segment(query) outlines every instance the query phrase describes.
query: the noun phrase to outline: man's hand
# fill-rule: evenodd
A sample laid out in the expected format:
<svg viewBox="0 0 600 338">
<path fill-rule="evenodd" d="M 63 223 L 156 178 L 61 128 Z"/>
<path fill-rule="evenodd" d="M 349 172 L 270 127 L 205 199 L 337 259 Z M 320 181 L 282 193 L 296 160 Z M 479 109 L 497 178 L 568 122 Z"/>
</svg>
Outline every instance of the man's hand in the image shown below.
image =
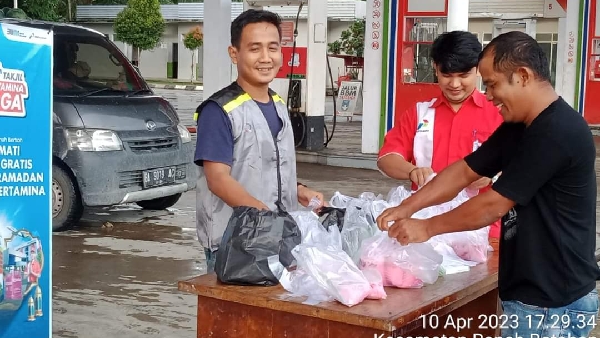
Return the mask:
<svg viewBox="0 0 600 338">
<path fill-rule="evenodd" d="M 400 206 L 389 208 L 383 211 L 377 219 L 377 223 L 380 230 L 384 231 L 388 231 L 390 227 L 389 228 L 389 223 L 397 222 L 401 220 L 410 218 L 413 213 L 405 206 L 400 205 Z"/>
<path fill-rule="evenodd" d="M 412 243 L 418 243 L 425 242 L 431 238 L 428 229 L 428 220 L 422 220 L 416 219 L 406 218 L 398 221 L 394 223 L 391 227 L 388 232 L 388 236 L 397 240 L 400 244 L 405 245 Z"/>
<path fill-rule="evenodd" d="M 481 177 L 481 178 L 475 181 L 469 185 L 468 189 L 477 190 L 487 187 L 492 181 L 490 178 L 486 177 Z"/>
<path fill-rule="evenodd" d="M 313 209 L 317 210 L 321 209 L 324 205 L 324 196 L 322 193 L 314 191 L 308 188 L 298 184 L 297 193 L 298 201 L 303 207 L 308 207 L 311 200 L 316 197 L 319 201 L 319 205 Z"/>
<path fill-rule="evenodd" d="M 231 169 L 228 165 L 221 163 L 208 161 L 204 161 L 204 173 L 205 173 L 209 190 L 231 207 L 244 206 L 253 207 L 262 210 L 269 210 L 269 208 L 262 202 L 249 194 L 241 184 L 234 179 L 230 174 Z"/>
<path fill-rule="evenodd" d="M 414 168 L 409 174 L 409 179 L 418 186 L 420 187 L 424 185 L 429 177 L 429 176 L 433 174 L 433 172 L 432 168 L 424 167 L 417 167 L 419 168 Z"/>
</svg>

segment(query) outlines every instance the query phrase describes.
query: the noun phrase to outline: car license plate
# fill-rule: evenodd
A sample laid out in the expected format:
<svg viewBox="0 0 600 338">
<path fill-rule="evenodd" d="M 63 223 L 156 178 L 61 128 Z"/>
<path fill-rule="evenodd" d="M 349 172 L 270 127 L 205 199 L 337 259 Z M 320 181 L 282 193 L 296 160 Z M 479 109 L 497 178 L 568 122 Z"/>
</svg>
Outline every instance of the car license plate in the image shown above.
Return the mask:
<svg viewBox="0 0 600 338">
<path fill-rule="evenodd" d="M 169 167 L 167 168 L 162 168 L 145 171 L 143 173 L 143 187 L 144 189 L 170 184 L 175 182 L 176 172 L 176 167 Z"/>
</svg>

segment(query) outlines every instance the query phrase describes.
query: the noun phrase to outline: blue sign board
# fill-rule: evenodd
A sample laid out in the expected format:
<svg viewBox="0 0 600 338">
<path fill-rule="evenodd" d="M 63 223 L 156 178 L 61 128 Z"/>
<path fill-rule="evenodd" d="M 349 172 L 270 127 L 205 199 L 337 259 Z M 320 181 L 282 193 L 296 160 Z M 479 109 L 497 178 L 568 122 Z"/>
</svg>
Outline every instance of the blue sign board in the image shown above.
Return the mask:
<svg viewBox="0 0 600 338">
<path fill-rule="evenodd" d="M 51 238 L 52 234 L 51 187 L 52 114 L 52 62 L 53 32 L 0 22 L 0 126 L 0 267 L 0 338 L 33 337 L 40 338 L 51 337 Z"/>
</svg>

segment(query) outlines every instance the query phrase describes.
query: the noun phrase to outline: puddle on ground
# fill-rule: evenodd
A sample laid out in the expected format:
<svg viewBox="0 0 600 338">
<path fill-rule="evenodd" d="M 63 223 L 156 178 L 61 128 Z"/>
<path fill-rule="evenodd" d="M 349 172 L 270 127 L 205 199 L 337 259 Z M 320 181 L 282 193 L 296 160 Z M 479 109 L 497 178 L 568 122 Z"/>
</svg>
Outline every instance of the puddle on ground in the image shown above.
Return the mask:
<svg viewBox="0 0 600 338">
<path fill-rule="evenodd" d="M 177 227 L 146 223 L 120 223 L 111 221 L 112 227 L 106 228 L 99 222 L 83 222 L 75 229 L 53 234 L 53 282 L 54 334 L 59 337 L 85 336 L 90 338 L 112 336 L 142 337 L 151 336 L 193 336 L 195 329 L 196 297 L 177 291 L 177 281 L 188 279 L 205 273 L 204 255 L 194 233 Z"/>
</svg>

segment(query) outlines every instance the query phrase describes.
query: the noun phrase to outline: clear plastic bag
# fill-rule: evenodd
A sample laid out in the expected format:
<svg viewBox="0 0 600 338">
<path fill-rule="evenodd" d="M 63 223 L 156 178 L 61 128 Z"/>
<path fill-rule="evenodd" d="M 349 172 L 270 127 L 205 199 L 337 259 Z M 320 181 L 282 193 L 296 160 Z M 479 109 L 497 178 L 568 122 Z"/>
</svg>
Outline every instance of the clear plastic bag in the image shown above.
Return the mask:
<svg viewBox="0 0 600 338">
<path fill-rule="evenodd" d="M 366 298 L 373 299 L 385 299 L 386 295 L 379 272 L 371 271 L 364 274 L 342 249 L 341 237 L 338 226 L 332 224 L 327 229 L 320 223 L 317 215 L 310 211 L 296 211 L 290 213 L 302 233 L 302 243 L 296 247 L 293 253 L 294 257 L 302 257 L 295 270 L 289 271 L 276 264 L 271 268 L 279 279 L 282 286 L 293 296 L 304 296 L 308 298 L 302 303 L 309 304 L 317 304 L 324 301 L 337 300 L 350 307 L 357 304 Z"/>
<path fill-rule="evenodd" d="M 486 262 L 488 259 L 488 252 L 492 250 L 488 240 L 490 227 L 488 226 L 477 230 L 441 234 L 433 237 L 430 241 L 439 241 L 447 244 L 453 249 L 457 256 L 465 260 L 480 263 Z"/>
<path fill-rule="evenodd" d="M 350 201 L 354 199 L 354 198 L 349 196 L 343 195 L 338 191 L 336 191 L 330 200 L 329 205 L 335 208 L 344 209 L 345 209 Z"/>
<path fill-rule="evenodd" d="M 394 239 L 389 237 L 387 232 L 380 232 L 380 233 L 364 241 L 361 251 L 359 267 L 363 270 L 370 268 L 378 269 L 382 277 L 384 286 L 392 286 L 400 288 L 419 288 L 426 284 L 431 284 L 435 283 L 439 275 L 439 269 L 443 260 L 442 256 L 434 250 L 431 244 L 427 243 L 414 243 L 404 246 Z"/>
<path fill-rule="evenodd" d="M 420 210 L 411 216 L 412 218 L 421 219 L 427 219 L 447 212 L 452 210 L 456 208 L 465 202 L 469 199 L 468 193 L 463 189 L 456 197 L 449 201 L 441 204 L 425 208 Z"/>
<path fill-rule="evenodd" d="M 448 275 L 463 272 L 469 271 L 471 267 L 477 265 L 477 263 L 460 258 L 448 244 L 438 241 L 430 241 L 435 251 L 439 253 L 443 257 L 443 261 L 440 267 L 440 276 Z"/>
<path fill-rule="evenodd" d="M 344 226 L 341 233 L 343 250 L 349 255 L 357 265 L 360 257 L 359 253 L 363 240 L 370 238 L 380 231 L 372 214 L 372 206 L 373 202 L 360 199 L 353 199 L 348 203 L 344 220 Z"/>
<path fill-rule="evenodd" d="M 280 279 L 280 283 L 285 290 L 289 292 L 292 296 L 307 297 L 307 299 L 302 303 L 314 305 L 326 301 L 333 301 L 334 299 L 327 291 L 327 290 L 317 283 L 316 279 L 302 269 L 297 269 L 293 271 L 288 271 L 287 269 L 283 269 Z"/>
<path fill-rule="evenodd" d="M 331 227 L 327 230 L 326 229 L 319 220 L 319 218 L 313 211 L 293 211 L 295 212 L 290 212 L 290 214 L 298 226 L 301 234 L 301 243 L 303 244 L 312 245 L 325 248 L 331 246 L 342 251 L 341 235 L 337 226 Z"/>
<path fill-rule="evenodd" d="M 383 283 L 383 279 L 380 272 L 376 269 L 372 268 L 367 268 L 362 270 L 363 274 L 370 284 L 371 290 L 367 296 L 367 299 L 377 300 L 386 299 L 388 294 L 385 291 Z"/>
<path fill-rule="evenodd" d="M 381 200 L 375 200 L 377 201 L 373 201 L 370 205 L 370 212 L 374 220 L 376 221 L 377 217 L 387 209 L 393 207 L 389 202 Z"/>
<path fill-rule="evenodd" d="M 411 191 L 407 189 L 403 186 L 399 186 L 396 188 L 391 189 L 388 195 L 387 201 L 391 207 L 400 205 L 401 202 L 405 199 L 411 196 Z"/>
<path fill-rule="evenodd" d="M 321 248 L 310 245 L 301 244 L 295 248 L 292 252 L 298 263 L 298 268 L 302 270 L 312 277 L 317 284 L 331 296 L 344 305 L 351 307 L 363 301 L 371 292 L 371 285 L 362 273 L 346 253 L 331 247 L 325 248 Z"/>
<path fill-rule="evenodd" d="M 383 196 L 381 195 L 377 195 L 377 196 L 372 192 L 364 192 L 359 195 L 358 199 L 365 201 L 373 201 L 382 200 L 383 198 Z"/>
</svg>

